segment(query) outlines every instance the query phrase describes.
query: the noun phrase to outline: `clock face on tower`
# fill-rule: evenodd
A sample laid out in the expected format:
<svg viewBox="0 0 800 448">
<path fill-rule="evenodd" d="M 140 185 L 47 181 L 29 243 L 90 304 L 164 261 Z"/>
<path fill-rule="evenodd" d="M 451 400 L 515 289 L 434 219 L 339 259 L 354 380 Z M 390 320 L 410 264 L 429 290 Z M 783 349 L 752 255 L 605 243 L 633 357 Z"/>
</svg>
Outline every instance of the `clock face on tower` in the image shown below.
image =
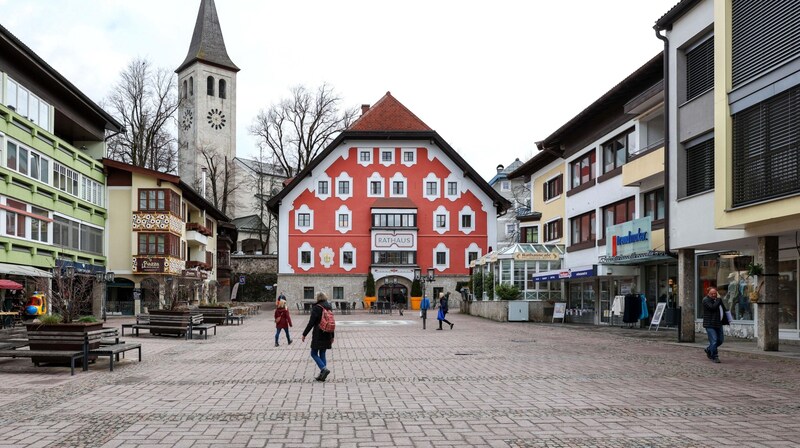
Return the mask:
<svg viewBox="0 0 800 448">
<path fill-rule="evenodd" d="M 193 113 L 191 109 L 186 108 L 183 112 L 183 117 L 181 125 L 184 130 L 187 131 L 190 129 L 193 123 Z"/>
<path fill-rule="evenodd" d="M 209 125 L 213 128 L 217 130 L 221 129 L 225 126 L 226 120 L 225 115 L 220 110 L 215 108 L 210 110 L 207 115 L 207 120 Z"/>
</svg>

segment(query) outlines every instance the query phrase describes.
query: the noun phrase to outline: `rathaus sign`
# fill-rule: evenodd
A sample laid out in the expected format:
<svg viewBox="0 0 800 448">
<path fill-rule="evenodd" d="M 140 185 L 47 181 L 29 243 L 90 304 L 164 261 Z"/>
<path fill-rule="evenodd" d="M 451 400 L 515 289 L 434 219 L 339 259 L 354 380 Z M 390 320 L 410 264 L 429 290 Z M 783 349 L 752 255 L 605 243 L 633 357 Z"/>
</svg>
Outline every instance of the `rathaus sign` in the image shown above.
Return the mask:
<svg viewBox="0 0 800 448">
<path fill-rule="evenodd" d="M 416 231 L 372 231 L 372 250 L 416 250 Z"/>
</svg>

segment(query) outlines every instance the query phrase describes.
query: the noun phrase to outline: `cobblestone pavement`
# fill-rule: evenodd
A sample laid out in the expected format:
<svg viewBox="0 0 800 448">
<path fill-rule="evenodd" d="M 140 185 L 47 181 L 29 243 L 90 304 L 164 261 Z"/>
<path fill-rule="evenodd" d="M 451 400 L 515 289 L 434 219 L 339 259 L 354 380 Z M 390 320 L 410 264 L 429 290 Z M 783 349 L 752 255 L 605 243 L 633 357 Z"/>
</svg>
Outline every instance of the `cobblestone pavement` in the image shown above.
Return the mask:
<svg viewBox="0 0 800 448">
<path fill-rule="evenodd" d="M 339 317 L 335 347 L 328 355 L 331 374 L 326 383 L 313 382 L 317 370 L 299 336 L 307 316 L 295 315 L 294 344 L 274 347 L 271 313 L 263 312 L 239 326 L 225 326 L 207 340 L 142 337 L 144 361 L 139 364 L 131 353 L 109 373 L 105 359 L 71 378 L 67 368 L 33 366 L 29 359 L 0 359 L 0 447 L 310 447 L 323 446 L 368 447 L 484 446 L 495 447 L 686 447 L 720 446 L 775 447 L 799 446 L 800 435 L 800 359 L 721 350 L 722 364 L 709 363 L 699 346 L 670 344 L 662 337 L 631 338 L 619 333 L 567 326 L 523 323 L 500 323 L 454 313 L 454 330 L 436 331 L 432 320 L 424 332 L 416 316 L 354 314 Z"/>
</svg>

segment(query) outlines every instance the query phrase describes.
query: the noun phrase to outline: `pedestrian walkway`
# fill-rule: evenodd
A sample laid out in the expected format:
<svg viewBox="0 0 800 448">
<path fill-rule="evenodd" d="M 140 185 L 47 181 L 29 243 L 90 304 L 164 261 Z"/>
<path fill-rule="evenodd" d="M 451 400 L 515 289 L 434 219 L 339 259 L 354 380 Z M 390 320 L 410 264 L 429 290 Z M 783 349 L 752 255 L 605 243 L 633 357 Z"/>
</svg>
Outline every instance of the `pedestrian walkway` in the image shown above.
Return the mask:
<svg viewBox="0 0 800 448">
<path fill-rule="evenodd" d="M 328 357 L 331 374 L 325 384 L 313 381 L 317 369 L 309 356 L 309 342 L 299 341 L 307 316 L 294 315 L 293 344 L 273 347 L 274 325 L 270 313 L 261 313 L 240 326 L 225 326 L 207 340 L 142 337 L 144 362 L 123 361 L 110 373 L 103 361 L 72 377 L 62 368 L 36 368 L 27 360 L 0 360 L 0 447 L 456 447 L 705 447 L 709 446 L 762 447 L 797 446 L 800 435 L 800 359 L 721 349 L 722 364 L 712 364 L 694 344 L 677 344 L 660 335 L 631 337 L 621 330 L 565 325 L 497 322 L 459 314 L 451 314 L 454 330 L 435 331 L 435 320 L 423 332 L 419 317 L 360 313 L 338 316 L 336 342 Z"/>
</svg>

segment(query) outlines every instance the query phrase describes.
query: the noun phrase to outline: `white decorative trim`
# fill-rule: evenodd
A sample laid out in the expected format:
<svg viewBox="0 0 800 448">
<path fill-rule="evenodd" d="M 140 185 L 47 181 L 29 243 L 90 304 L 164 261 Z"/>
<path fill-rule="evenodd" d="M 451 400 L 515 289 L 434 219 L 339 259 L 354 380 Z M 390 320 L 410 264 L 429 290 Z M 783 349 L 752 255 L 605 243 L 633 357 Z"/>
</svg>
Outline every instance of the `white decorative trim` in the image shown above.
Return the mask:
<svg viewBox="0 0 800 448">
<path fill-rule="evenodd" d="M 387 167 L 395 163 L 395 156 L 396 148 L 380 148 L 378 155 L 379 159 L 378 159 L 380 164 Z M 383 155 L 386 153 L 391 154 L 391 159 L 388 161 L 384 161 Z"/>
<path fill-rule="evenodd" d="M 331 247 L 324 247 L 319 251 L 320 260 L 320 264 L 327 269 L 331 267 L 334 263 L 334 256 L 335 254 Z"/>
<path fill-rule="evenodd" d="M 317 177 L 313 186 L 316 197 L 324 201 L 325 200 L 331 197 L 331 193 L 333 186 L 331 180 L 329 176 L 323 173 L 323 174 Z M 327 194 L 321 194 L 319 191 L 319 183 L 322 181 L 327 182 L 328 187 Z"/>
<path fill-rule="evenodd" d="M 468 268 L 470 267 L 469 254 L 471 252 L 475 252 L 477 253 L 477 257 L 476 259 L 481 257 L 482 253 L 481 248 L 476 244 L 478 243 L 472 242 L 465 250 L 464 258 L 465 262 L 465 267 Z"/>
<path fill-rule="evenodd" d="M 336 210 L 334 218 L 336 230 L 342 233 L 346 233 L 352 230 L 352 221 L 353 223 L 352 211 L 347 208 L 349 207 L 342 205 Z M 345 227 L 340 227 L 339 216 L 344 214 L 348 216 L 348 225 Z"/>
<path fill-rule="evenodd" d="M 315 264 L 314 257 L 314 250 L 312 246 L 308 242 L 304 242 L 301 246 L 298 247 L 297 254 L 297 266 L 301 269 L 305 271 L 314 268 Z M 302 252 L 310 252 L 310 263 L 306 264 L 302 263 Z"/>
<path fill-rule="evenodd" d="M 295 229 L 303 233 L 307 232 L 314 229 L 314 211 L 305 204 L 302 204 L 295 212 Z M 309 214 L 309 226 L 300 226 L 299 219 L 300 214 L 305 214 L 305 213 Z"/>
<path fill-rule="evenodd" d="M 341 247 L 339 252 L 340 254 L 340 267 L 348 272 L 356 267 L 357 262 L 356 253 L 356 249 L 351 243 L 347 242 Z M 349 251 L 352 252 L 352 258 L 353 264 L 344 264 L 344 253 Z"/>
<path fill-rule="evenodd" d="M 470 234 L 471 232 L 475 231 L 476 221 L 476 215 L 474 211 L 469 206 L 465 206 L 459 213 L 458 223 L 459 231 L 460 231 L 466 234 Z M 462 216 L 471 216 L 471 227 L 462 227 Z"/>
<path fill-rule="evenodd" d="M 357 148 L 357 163 L 365 167 L 371 164 L 373 160 L 374 154 L 374 148 Z M 362 153 L 369 153 L 369 160 L 363 162 L 361 157 Z"/>
<path fill-rule="evenodd" d="M 346 172 L 342 172 L 336 177 L 335 186 L 336 191 L 335 196 L 343 200 L 347 200 L 353 196 L 353 188 L 354 190 L 353 178 Z M 344 194 L 340 194 L 339 189 L 339 183 L 342 181 L 347 181 L 349 184 L 348 193 Z"/>
<path fill-rule="evenodd" d="M 441 180 L 433 173 L 429 173 L 422 181 L 422 196 L 432 202 L 437 199 L 441 196 Z M 428 193 L 427 184 L 430 182 L 434 182 L 436 185 L 436 190 L 435 194 L 429 195 Z"/>
<path fill-rule="evenodd" d="M 443 193 L 445 198 L 451 201 L 457 200 L 461 195 L 461 185 L 459 181 L 455 175 L 451 173 L 445 180 L 443 185 L 444 189 Z M 456 195 L 450 195 L 449 184 L 454 182 L 456 185 Z"/>
<path fill-rule="evenodd" d="M 385 179 L 377 172 L 373 172 L 371 176 L 367 180 L 366 189 L 367 187 L 367 197 L 385 197 Z M 372 194 L 371 183 L 373 182 L 377 182 L 378 180 L 381 184 L 381 189 L 380 194 Z"/>
<path fill-rule="evenodd" d="M 434 268 L 439 271 L 442 272 L 449 269 L 450 263 L 450 251 L 444 243 L 439 243 L 433 250 L 433 260 L 432 258 Z M 445 252 L 445 264 L 437 264 L 437 252 Z"/>
<path fill-rule="evenodd" d="M 450 223 L 449 212 L 444 206 L 440 205 L 433 213 L 433 231 L 434 231 L 440 234 L 444 234 L 450 230 Z M 445 216 L 445 227 L 438 227 L 437 216 Z"/>
<path fill-rule="evenodd" d="M 408 183 L 407 178 L 402 175 L 402 174 L 398 172 L 393 175 L 390 179 L 388 187 L 389 187 L 389 197 L 408 197 Z M 399 195 L 394 193 L 394 181 L 403 181 L 403 194 Z"/>
<path fill-rule="evenodd" d="M 409 167 L 415 165 L 417 160 L 417 148 L 402 148 L 400 157 L 401 162 L 404 166 Z M 405 153 L 411 153 L 413 158 L 411 161 L 406 161 Z"/>
</svg>

